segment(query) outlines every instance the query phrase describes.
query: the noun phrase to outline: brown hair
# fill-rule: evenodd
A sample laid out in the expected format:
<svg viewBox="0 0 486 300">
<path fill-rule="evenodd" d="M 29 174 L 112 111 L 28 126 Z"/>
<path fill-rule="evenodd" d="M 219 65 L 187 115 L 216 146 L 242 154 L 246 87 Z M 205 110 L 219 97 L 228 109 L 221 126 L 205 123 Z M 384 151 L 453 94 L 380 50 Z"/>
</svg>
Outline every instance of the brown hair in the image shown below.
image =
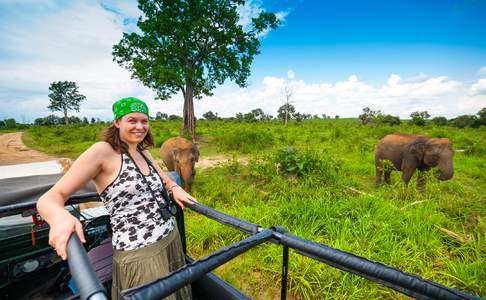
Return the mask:
<svg viewBox="0 0 486 300">
<path fill-rule="evenodd" d="M 103 131 L 101 139 L 106 142 L 110 144 L 114 150 L 122 152 L 128 151 L 128 145 L 120 139 L 119 129 L 113 123 Z M 154 147 L 154 141 L 153 137 L 149 128 L 145 137 L 142 142 L 138 144 L 138 149 L 145 150 L 149 147 Z"/>
</svg>

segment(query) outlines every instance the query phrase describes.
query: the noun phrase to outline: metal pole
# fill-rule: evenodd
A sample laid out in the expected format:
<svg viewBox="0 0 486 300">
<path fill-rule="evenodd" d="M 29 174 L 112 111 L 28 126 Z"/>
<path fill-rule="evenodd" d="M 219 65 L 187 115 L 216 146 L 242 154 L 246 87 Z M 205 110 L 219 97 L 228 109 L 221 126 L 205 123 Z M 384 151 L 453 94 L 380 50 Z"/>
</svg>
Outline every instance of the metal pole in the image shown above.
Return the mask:
<svg viewBox="0 0 486 300">
<path fill-rule="evenodd" d="M 288 266 L 288 262 L 289 250 L 288 246 L 284 245 L 283 247 L 282 266 L 282 272 L 281 291 L 281 299 L 284 300 L 286 299 L 287 290 L 287 286 Z"/>
</svg>

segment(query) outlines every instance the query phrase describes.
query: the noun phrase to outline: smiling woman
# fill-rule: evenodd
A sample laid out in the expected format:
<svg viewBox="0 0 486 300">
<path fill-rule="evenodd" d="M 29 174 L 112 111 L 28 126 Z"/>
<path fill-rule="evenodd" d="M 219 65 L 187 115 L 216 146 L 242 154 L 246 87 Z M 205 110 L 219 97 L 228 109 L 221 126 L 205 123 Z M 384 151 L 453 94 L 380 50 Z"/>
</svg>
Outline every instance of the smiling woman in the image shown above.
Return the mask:
<svg viewBox="0 0 486 300">
<path fill-rule="evenodd" d="M 113 263 L 112 298 L 119 299 L 121 290 L 137 286 L 161 277 L 182 267 L 185 263 L 180 237 L 171 215 L 174 209 L 167 191 L 171 191 L 176 202 L 183 208 L 183 202 L 192 204 L 195 200 L 164 173 L 154 161 L 147 149 L 155 144 L 149 129 L 148 108 L 144 102 L 134 97 L 122 98 L 113 104 L 114 122 L 105 130 L 102 142 L 94 144 L 79 157 L 64 176 L 46 193 L 39 200 L 37 206 L 39 212 L 50 225 L 49 243 L 63 259 L 67 259 L 66 244 L 73 231 L 84 241 L 84 234 L 80 222 L 64 209 L 64 204 L 67 198 L 90 180 L 94 181 L 98 193 L 110 215 L 110 221 L 112 229 Z M 191 299 L 190 287 L 183 287 L 167 299 Z"/>
</svg>

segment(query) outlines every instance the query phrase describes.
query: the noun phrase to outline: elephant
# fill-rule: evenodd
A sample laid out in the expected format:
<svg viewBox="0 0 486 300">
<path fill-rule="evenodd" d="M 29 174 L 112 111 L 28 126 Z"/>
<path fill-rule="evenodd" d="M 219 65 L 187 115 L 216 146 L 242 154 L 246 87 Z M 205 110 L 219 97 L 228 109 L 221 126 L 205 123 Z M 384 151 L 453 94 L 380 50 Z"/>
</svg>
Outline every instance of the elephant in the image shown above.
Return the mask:
<svg viewBox="0 0 486 300">
<path fill-rule="evenodd" d="M 160 155 L 164 163 L 169 171 L 176 171 L 183 181 L 185 190 L 189 192 L 191 190 L 195 175 L 195 164 L 199 159 L 199 151 L 196 145 L 190 141 L 182 137 L 174 137 L 165 141 L 160 148 Z"/>
<path fill-rule="evenodd" d="M 421 135 L 399 134 L 389 134 L 380 140 L 375 149 L 375 162 L 376 170 L 375 183 L 377 186 L 381 184 L 381 177 L 384 172 L 384 180 L 386 184 L 390 184 L 390 177 L 391 169 L 384 168 L 382 161 L 387 160 L 391 161 L 395 169 L 402 172 L 402 181 L 407 185 L 416 169 L 420 170 L 417 180 L 417 187 L 420 191 L 424 191 L 425 183 L 425 179 L 423 176 L 423 172 L 428 170 L 432 167 L 438 167 L 439 171 L 438 180 L 450 180 L 453 176 L 453 158 L 454 152 L 452 146 L 452 142 L 447 138 L 432 138 Z"/>
</svg>

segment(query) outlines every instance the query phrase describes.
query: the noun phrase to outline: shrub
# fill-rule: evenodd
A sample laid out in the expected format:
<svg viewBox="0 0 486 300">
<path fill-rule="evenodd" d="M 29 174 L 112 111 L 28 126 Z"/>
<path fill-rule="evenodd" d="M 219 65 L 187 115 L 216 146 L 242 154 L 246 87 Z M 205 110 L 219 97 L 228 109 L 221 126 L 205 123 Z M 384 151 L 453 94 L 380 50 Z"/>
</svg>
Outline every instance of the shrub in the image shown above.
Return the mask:
<svg viewBox="0 0 486 300">
<path fill-rule="evenodd" d="M 442 116 L 437 116 L 439 117 L 435 117 L 432 119 L 431 120 L 432 123 L 437 126 L 443 126 L 447 125 L 447 118 L 446 118 Z"/>
<path fill-rule="evenodd" d="M 410 114 L 411 119 L 411 123 L 418 126 L 425 126 L 426 122 L 426 119 L 430 118 L 430 114 L 426 111 L 417 111 Z"/>
<path fill-rule="evenodd" d="M 331 178 L 336 169 L 332 161 L 327 158 L 324 158 L 323 154 L 316 151 L 310 150 L 305 151 L 299 150 L 293 147 L 289 147 L 278 151 L 274 154 L 273 161 L 276 166 L 279 173 L 283 175 L 293 175 L 298 177 L 311 176 L 317 176 L 326 181 Z"/>
</svg>

